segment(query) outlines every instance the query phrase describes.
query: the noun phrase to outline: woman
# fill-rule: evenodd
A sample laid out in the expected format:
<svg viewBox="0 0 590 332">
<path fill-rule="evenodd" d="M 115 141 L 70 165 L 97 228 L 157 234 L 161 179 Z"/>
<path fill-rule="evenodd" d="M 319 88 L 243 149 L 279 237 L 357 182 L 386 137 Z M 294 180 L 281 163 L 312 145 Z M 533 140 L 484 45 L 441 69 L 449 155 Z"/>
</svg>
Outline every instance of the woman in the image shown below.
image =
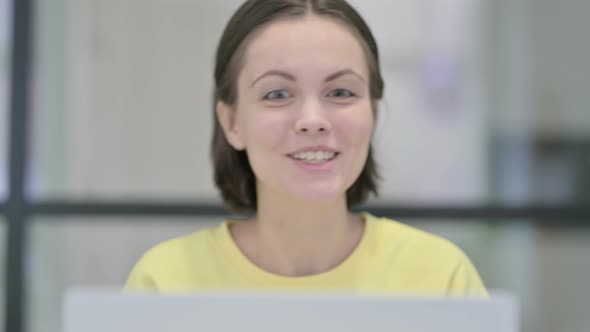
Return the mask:
<svg viewBox="0 0 590 332">
<path fill-rule="evenodd" d="M 167 291 L 222 290 L 289 290 L 400 293 L 417 293 L 435 295 L 485 295 L 486 291 L 475 268 L 461 250 L 447 241 L 394 221 L 373 216 L 367 213 L 353 214 L 349 208 L 365 201 L 369 194 L 377 192 L 377 170 L 372 156 L 371 141 L 377 114 L 376 105 L 384 93 L 377 46 L 369 29 L 358 13 L 343 0 L 249 0 L 242 5 L 230 20 L 221 39 L 216 56 L 214 106 L 216 117 L 212 146 L 215 180 L 225 202 L 233 211 L 251 214 L 246 221 L 227 221 L 219 226 L 162 243 L 148 251 L 136 265 L 127 281 L 127 289 Z"/>
</svg>

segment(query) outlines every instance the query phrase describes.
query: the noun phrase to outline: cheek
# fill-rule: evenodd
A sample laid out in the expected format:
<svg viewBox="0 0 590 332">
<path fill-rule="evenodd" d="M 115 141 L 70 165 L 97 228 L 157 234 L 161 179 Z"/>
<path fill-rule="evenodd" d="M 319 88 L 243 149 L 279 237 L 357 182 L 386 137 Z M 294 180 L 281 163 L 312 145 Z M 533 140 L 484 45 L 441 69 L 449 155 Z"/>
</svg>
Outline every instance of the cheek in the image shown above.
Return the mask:
<svg viewBox="0 0 590 332">
<path fill-rule="evenodd" d="M 288 131 L 288 122 L 286 118 L 277 112 L 263 110 L 251 112 L 244 129 L 246 149 L 271 149 L 279 145 L 283 142 Z"/>
<path fill-rule="evenodd" d="M 363 111 L 354 112 L 338 119 L 338 128 L 342 138 L 345 141 L 350 145 L 362 147 L 369 145 L 372 136 L 374 123 L 374 119 L 371 110 Z"/>
</svg>

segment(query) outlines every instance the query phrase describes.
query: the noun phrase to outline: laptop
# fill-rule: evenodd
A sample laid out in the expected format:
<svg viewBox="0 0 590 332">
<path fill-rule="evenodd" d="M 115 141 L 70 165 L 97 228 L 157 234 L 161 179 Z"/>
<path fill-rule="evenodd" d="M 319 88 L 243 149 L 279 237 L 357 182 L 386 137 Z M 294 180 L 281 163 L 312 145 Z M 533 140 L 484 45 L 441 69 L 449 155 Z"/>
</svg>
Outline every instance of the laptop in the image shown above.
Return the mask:
<svg viewBox="0 0 590 332">
<path fill-rule="evenodd" d="M 65 332 L 188 332 L 203 331 L 230 332 L 245 331 L 268 332 L 313 332 L 317 331 L 358 332 L 389 332 L 393 331 L 414 332 L 518 332 L 518 309 L 515 299 L 507 294 L 493 294 L 490 300 L 413 297 L 363 296 L 341 295 L 213 294 L 158 295 L 154 294 L 124 294 L 115 290 L 78 289 L 68 293 L 65 300 Z"/>
</svg>

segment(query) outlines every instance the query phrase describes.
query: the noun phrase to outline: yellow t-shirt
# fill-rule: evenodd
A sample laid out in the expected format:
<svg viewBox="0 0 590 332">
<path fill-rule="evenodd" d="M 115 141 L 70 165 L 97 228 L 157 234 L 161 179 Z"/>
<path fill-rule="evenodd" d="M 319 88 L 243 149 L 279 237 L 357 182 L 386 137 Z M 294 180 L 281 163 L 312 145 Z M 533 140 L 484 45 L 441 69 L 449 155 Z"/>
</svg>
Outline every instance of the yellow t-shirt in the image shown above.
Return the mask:
<svg viewBox="0 0 590 332">
<path fill-rule="evenodd" d="M 457 246 L 446 240 L 392 220 L 364 213 L 365 229 L 360 242 L 351 255 L 336 267 L 326 272 L 310 276 L 288 277 L 274 274 L 261 269 L 250 261 L 240 250 L 231 237 L 227 221 L 216 227 L 196 232 L 192 234 L 163 242 L 150 249 L 133 268 L 126 285 L 126 290 L 154 290 L 160 292 L 199 291 L 307 291 L 311 292 L 324 291 L 363 293 L 411 294 L 443 296 L 448 295 L 487 296 L 486 290 L 476 270 L 468 258 Z"/>
</svg>

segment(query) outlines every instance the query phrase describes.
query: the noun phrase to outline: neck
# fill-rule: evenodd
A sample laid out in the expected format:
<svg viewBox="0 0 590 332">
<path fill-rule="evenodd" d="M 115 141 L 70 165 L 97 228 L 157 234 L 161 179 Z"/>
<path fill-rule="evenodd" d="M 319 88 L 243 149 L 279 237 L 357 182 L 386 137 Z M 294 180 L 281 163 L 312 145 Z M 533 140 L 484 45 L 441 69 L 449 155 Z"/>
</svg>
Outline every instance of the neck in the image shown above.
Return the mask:
<svg viewBox="0 0 590 332">
<path fill-rule="evenodd" d="M 336 200 L 318 202 L 301 200 L 269 193 L 259 192 L 257 215 L 246 224 L 241 236 L 236 236 L 236 241 L 246 254 L 255 264 L 268 271 L 282 275 L 297 276 L 315 274 L 327 271 L 335 267 L 350 255 L 360 240 L 364 228 L 360 217 L 350 214 L 347 209 L 345 196 Z"/>
</svg>

